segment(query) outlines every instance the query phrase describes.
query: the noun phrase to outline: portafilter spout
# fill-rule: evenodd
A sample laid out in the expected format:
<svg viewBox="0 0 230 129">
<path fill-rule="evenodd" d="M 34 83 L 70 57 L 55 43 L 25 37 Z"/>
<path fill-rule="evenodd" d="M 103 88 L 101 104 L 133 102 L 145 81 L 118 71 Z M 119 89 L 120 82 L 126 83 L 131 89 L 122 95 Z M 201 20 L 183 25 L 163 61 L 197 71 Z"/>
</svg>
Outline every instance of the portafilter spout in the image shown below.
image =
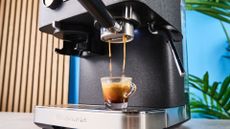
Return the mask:
<svg viewBox="0 0 230 129">
<path fill-rule="evenodd" d="M 101 0 L 78 0 L 88 11 L 100 24 L 102 26 L 100 31 L 101 33 L 101 40 L 105 42 L 111 41 L 111 43 L 123 43 L 123 37 L 124 35 L 127 39 L 127 42 L 129 42 L 133 40 L 134 34 L 134 27 L 132 23 L 132 22 L 129 21 L 129 17 L 130 18 L 133 16 L 132 7 L 126 7 L 125 10 L 124 19 L 119 19 L 119 23 L 114 19 L 110 13 L 106 8 L 104 4 Z"/>
<path fill-rule="evenodd" d="M 126 21 L 122 21 L 120 24 L 122 25 L 122 30 L 119 32 L 114 32 L 107 28 L 101 28 L 101 40 L 105 42 L 109 41 L 109 39 L 111 43 L 123 43 L 123 36 L 127 37 L 126 38 L 126 42 L 129 42 L 133 40 L 134 36 L 134 25 L 133 27 L 132 23 Z"/>
</svg>

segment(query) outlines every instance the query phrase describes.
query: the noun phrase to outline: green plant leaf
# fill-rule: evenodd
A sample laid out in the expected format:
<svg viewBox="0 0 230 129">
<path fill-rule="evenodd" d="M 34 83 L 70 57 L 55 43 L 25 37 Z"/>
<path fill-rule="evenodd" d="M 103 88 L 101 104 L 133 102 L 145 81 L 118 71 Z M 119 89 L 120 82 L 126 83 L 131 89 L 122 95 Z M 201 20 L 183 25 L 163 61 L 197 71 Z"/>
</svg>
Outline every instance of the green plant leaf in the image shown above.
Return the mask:
<svg viewBox="0 0 230 129">
<path fill-rule="evenodd" d="M 186 9 L 189 10 L 193 10 L 204 14 L 212 17 L 219 20 L 223 21 L 227 23 L 230 23 L 230 1 L 228 0 L 186 0 Z"/>
<path fill-rule="evenodd" d="M 201 89 L 203 88 L 203 80 L 198 77 L 197 77 L 193 75 L 189 75 L 188 79 L 189 77 L 189 84 L 196 89 L 200 90 Z"/>
<path fill-rule="evenodd" d="M 208 72 L 206 72 L 203 78 L 203 90 L 206 92 L 208 92 L 209 84 L 209 76 Z"/>
<path fill-rule="evenodd" d="M 230 5 L 230 0 L 220 0 L 221 3 L 228 5 Z"/>
<path fill-rule="evenodd" d="M 230 116 L 229 116 L 226 114 L 220 111 L 216 110 L 214 110 L 218 108 L 216 107 L 213 109 L 212 109 L 207 105 L 199 101 L 192 101 L 191 104 L 191 110 L 192 112 L 201 113 L 203 114 L 204 113 L 207 115 L 211 115 L 218 118 L 225 119 L 230 118 Z M 202 112 L 197 112 L 197 110 L 201 111 L 202 109 Z"/>
<path fill-rule="evenodd" d="M 194 83 L 193 82 L 189 82 L 190 86 L 202 92 L 203 91 L 199 86 L 198 84 L 198 86 Z"/>
<path fill-rule="evenodd" d="M 228 76 L 228 78 L 227 76 L 221 86 L 221 88 L 219 94 L 217 98 L 217 100 L 220 100 L 226 92 L 226 90 L 228 87 L 230 83 L 230 76 Z"/>
<path fill-rule="evenodd" d="M 230 88 L 228 88 L 227 91 L 227 93 L 225 93 L 223 99 L 222 99 L 220 104 L 224 106 L 224 104 L 225 106 L 228 101 L 230 97 Z"/>
<path fill-rule="evenodd" d="M 192 81 L 203 83 L 203 80 L 198 77 L 195 76 L 190 74 L 189 76 L 189 80 L 194 80 Z"/>
<path fill-rule="evenodd" d="M 191 111 L 194 113 L 198 113 L 207 115 L 214 116 L 220 119 L 230 119 L 230 117 L 225 115 L 220 112 L 212 110 L 205 110 L 199 109 L 195 109 Z"/>
<path fill-rule="evenodd" d="M 226 77 L 223 82 L 224 83 L 215 82 L 210 86 L 208 82 L 208 73 L 205 73 L 202 79 L 193 75 L 194 76 L 189 75 L 189 86 L 194 88 L 202 92 L 203 96 L 205 95 L 210 101 L 208 104 L 204 97 L 203 101 L 199 96 L 195 95 L 193 95 L 191 100 L 190 101 L 190 106 L 192 110 L 201 109 L 206 111 L 201 111 L 204 112 L 212 112 L 211 114 L 207 114 L 211 116 L 209 117 L 226 118 L 225 116 L 230 117 L 230 111 L 229 113 L 230 107 L 230 99 L 229 101 L 230 93 L 230 86 L 229 88 L 230 80 L 230 76 Z M 215 115 L 214 112 L 222 113 L 223 117 L 219 114 Z"/>
<path fill-rule="evenodd" d="M 207 93 L 209 88 L 209 76 L 208 72 L 206 72 L 203 78 L 203 91 Z M 206 104 L 208 104 L 208 102 L 207 95 L 205 94 L 203 94 L 203 98 L 204 98 Z"/>
<path fill-rule="evenodd" d="M 217 91 L 216 91 L 219 84 L 218 82 L 214 82 L 211 88 L 210 92 L 210 96 L 214 96 L 216 92 L 217 94 Z"/>
<path fill-rule="evenodd" d="M 186 0 L 186 4 L 200 5 L 204 5 L 209 6 L 218 7 L 224 9 L 230 9 L 230 6 L 226 5 L 227 4 L 213 2 L 203 1 L 191 0 L 193 1 L 189 0 Z"/>
<path fill-rule="evenodd" d="M 226 28 L 222 22 L 220 20 L 220 23 L 223 29 L 227 39 L 229 45 L 230 47 L 230 37 L 228 33 Z"/>
<path fill-rule="evenodd" d="M 197 11 L 199 12 L 210 16 L 214 18 L 218 19 L 227 23 L 230 23 L 230 20 L 227 18 L 217 14 L 208 12 L 201 11 Z"/>
<path fill-rule="evenodd" d="M 193 100 L 197 100 L 201 102 L 203 101 L 201 100 L 203 99 L 199 98 L 199 96 L 192 92 L 189 92 L 191 101 L 193 98 Z"/>
<path fill-rule="evenodd" d="M 225 110 L 229 112 L 230 108 L 230 102 L 227 102 L 229 103 L 225 105 L 224 108 Z"/>
<path fill-rule="evenodd" d="M 190 6 L 189 9 L 190 10 L 198 11 L 207 12 L 220 15 L 223 16 L 230 17 L 230 13 L 229 13 L 225 11 L 220 10 L 215 8 L 206 7 L 202 7 L 200 6 L 196 7 Z"/>
<path fill-rule="evenodd" d="M 217 94 L 217 91 L 216 91 L 219 84 L 218 82 L 214 82 L 210 89 L 210 94 L 209 92 L 210 96 L 211 96 L 216 97 L 214 96 L 219 96 L 215 94 Z M 212 108 L 214 108 L 214 100 L 210 97 L 210 103 Z"/>
</svg>

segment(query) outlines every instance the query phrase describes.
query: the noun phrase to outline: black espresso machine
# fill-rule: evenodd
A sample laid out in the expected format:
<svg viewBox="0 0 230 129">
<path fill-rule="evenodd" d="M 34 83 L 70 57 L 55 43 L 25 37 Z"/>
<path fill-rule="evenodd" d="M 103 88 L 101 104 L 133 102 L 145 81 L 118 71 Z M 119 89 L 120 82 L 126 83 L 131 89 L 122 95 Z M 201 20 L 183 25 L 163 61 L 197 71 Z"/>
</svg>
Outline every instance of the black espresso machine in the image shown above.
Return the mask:
<svg viewBox="0 0 230 129">
<path fill-rule="evenodd" d="M 53 35 L 63 40 L 63 48 L 54 50 L 58 53 L 66 55 L 74 55 L 80 57 L 79 90 L 79 104 L 75 105 L 74 104 L 53 106 L 37 106 L 34 110 L 34 123 L 44 129 L 60 129 L 64 128 L 83 129 L 158 129 L 169 128 L 182 123 L 190 119 L 190 113 L 188 103 L 188 91 L 186 81 L 186 76 L 183 64 L 186 64 L 186 56 L 185 43 L 182 37 L 181 20 L 181 0 L 85 0 L 40 0 L 40 31 Z M 118 75 L 121 70 L 123 49 L 122 40 L 124 34 L 127 38 L 127 47 L 126 76 L 132 77 L 138 88 L 134 96 L 129 99 L 129 107 L 125 110 L 111 110 L 104 108 L 100 81 L 100 77 L 109 76 L 108 63 L 108 40 L 112 40 L 113 74 Z"/>
</svg>

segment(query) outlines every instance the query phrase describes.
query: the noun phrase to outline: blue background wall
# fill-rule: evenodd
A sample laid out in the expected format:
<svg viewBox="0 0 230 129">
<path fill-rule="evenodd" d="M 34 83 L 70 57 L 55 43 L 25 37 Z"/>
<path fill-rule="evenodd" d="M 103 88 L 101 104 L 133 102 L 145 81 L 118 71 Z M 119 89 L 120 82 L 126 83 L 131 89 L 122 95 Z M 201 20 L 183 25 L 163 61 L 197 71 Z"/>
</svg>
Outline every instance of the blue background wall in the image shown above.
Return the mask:
<svg viewBox="0 0 230 129">
<path fill-rule="evenodd" d="M 188 59 L 188 65 L 189 73 L 197 76 L 202 77 L 207 70 L 209 72 L 210 80 L 213 81 L 221 81 L 228 75 L 230 75 L 230 59 L 225 58 L 222 56 L 230 54 L 226 51 L 227 43 L 227 39 L 219 21 L 215 19 L 200 13 L 193 11 L 187 11 L 186 14 L 186 25 L 187 25 L 186 29 L 187 37 Z M 227 28 L 230 35 L 230 25 L 226 23 L 224 24 Z"/>
<path fill-rule="evenodd" d="M 226 51 L 227 45 L 227 39 L 225 35 L 221 25 L 219 21 L 206 15 L 193 11 L 187 11 L 186 14 L 186 26 L 187 24 L 186 30 L 187 38 L 188 60 L 188 68 L 189 74 L 190 74 L 201 77 L 205 74 L 206 71 L 210 72 L 209 73 L 210 84 L 211 84 L 215 81 L 223 81 L 223 80 L 226 76 L 230 75 L 230 59 L 224 57 L 224 55 L 230 55 L 230 52 Z M 190 87 L 190 92 L 199 96 L 202 98 L 202 96 L 201 92 L 195 89 L 191 88 Z M 199 114 L 192 113 L 192 117 L 196 118 L 203 117 Z M 226 23 L 225 22 L 224 26 L 228 29 L 229 35 L 230 33 L 230 25 Z"/>
</svg>

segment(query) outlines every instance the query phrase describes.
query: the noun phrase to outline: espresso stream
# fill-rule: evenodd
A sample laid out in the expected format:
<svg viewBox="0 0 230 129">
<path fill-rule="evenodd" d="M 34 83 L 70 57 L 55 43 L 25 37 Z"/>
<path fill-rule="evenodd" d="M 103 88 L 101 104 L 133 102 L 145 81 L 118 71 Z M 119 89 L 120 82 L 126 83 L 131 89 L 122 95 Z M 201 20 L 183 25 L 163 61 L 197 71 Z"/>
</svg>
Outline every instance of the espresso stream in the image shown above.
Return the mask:
<svg viewBox="0 0 230 129">
<path fill-rule="evenodd" d="M 124 34 L 122 38 L 124 39 L 122 39 L 123 41 L 123 62 L 122 67 L 121 76 L 125 76 L 125 72 L 126 62 L 126 46 L 127 38 Z M 109 47 L 108 46 L 109 52 L 109 74 L 111 78 L 112 76 L 112 60 L 111 45 L 111 40 L 108 41 Z"/>
<path fill-rule="evenodd" d="M 111 78 L 112 76 L 112 60 L 111 47 L 111 40 L 109 40 L 109 72 Z"/>
<path fill-rule="evenodd" d="M 127 39 L 125 35 L 123 35 L 123 59 L 122 72 L 122 76 L 125 76 L 125 72 L 126 60 L 126 43 Z"/>
<path fill-rule="evenodd" d="M 128 101 L 128 97 L 126 96 L 130 91 L 130 82 L 128 81 L 123 81 L 121 82 L 116 82 L 106 83 L 102 83 L 102 88 L 103 92 L 104 100 L 106 103 L 123 103 Z M 123 61 L 121 75 L 123 78 L 125 75 L 126 57 L 126 40 L 127 40 L 125 35 L 121 38 L 123 38 Z M 112 58 L 111 45 L 111 40 L 108 41 L 109 60 L 109 74 L 111 78 L 112 76 Z"/>
</svg>

